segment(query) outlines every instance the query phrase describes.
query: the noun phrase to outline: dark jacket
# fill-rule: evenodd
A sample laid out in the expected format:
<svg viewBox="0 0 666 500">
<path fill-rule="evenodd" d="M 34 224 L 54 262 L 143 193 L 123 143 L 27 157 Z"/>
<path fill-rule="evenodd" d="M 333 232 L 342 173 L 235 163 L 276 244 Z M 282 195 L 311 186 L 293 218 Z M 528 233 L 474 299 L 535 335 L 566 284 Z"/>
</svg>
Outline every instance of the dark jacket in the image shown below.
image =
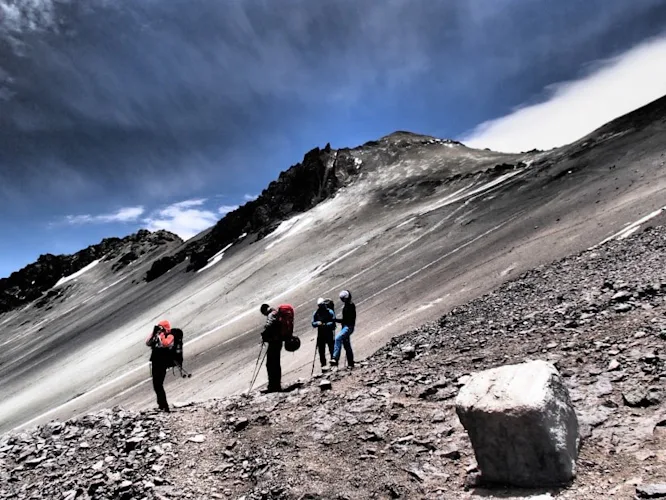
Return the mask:
<svg viewBox="0 0 666 500">
<path fill-rule="evenodd" d="M 267 316 L 265 325 L 261 335 L 263 342 L 281 341 L 281 325 L 277 317 L 277 310 L 271 308 Z"/>
<path fill-rule="evenodd" d="M 329 331 L 334 330 L 336 326 L 335 319 L 335 313 L 331 309 L 323 307 L 318 307 L 316 311 L 313 313 L 312 324 L 313 327 L 317 327 L 316 323 L 321 321 L 321 325 L 318 326 L 318 332 L 323 333 Z"/>
<path fill-rule="evenodd" d="M 343 328 L 344 326 L 355 327 L 356 315 L 356 308 L 354 302 L 347 302 L 344 306 L 342 312 L 342 318 L 338 319 L 337 317 L 335 321 L 342 324 Z"/>
</svg>

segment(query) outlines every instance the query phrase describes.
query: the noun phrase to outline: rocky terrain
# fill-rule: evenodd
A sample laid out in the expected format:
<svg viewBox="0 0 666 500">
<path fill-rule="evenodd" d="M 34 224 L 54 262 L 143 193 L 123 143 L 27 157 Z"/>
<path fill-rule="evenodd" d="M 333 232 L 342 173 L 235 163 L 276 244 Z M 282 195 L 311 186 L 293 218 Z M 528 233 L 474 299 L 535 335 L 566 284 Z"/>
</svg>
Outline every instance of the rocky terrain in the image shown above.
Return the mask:
<svg viewBox="0 0 666 500">
<path fill-rule="evenodd" d="M 46 298 L 41 296 L 52 288 L 61 278 L 74 274 L 97 260 L 104 258 L 108 261 L 113 261 L 113 272 L 119 272 L 131 263 L 145 256 L 155 258 L 159 251 L 166 251 L 183 242 L 177 235 L 164 231 L 151 232 L 146 230 L 141 231 L 123 238 L 105 238 L 99 243 L 88 247 L 72 255 L 55 255 L 49 254 L 41 255 L 37 261 L 13 273 L 7 278 L 0 279 L 0 313 L 7 312 L 40 298 L 44 299 L 43 305 L 55 292 Z"/>
<path fill-rule="evenodd" d="M 132 412 L 118 407 L 63 422 L 55 422 L 0 438 L 0 498 L 38 499 L 113 498 L 163 499 L 174 498 L 298 499 L 425 498 L 552 498 L 574 499 L 655 498 L 666 479 L 666 356 L 662 347 L 666 337 L 666 277 L 664 270 L 666 227 L 650 225 L 646 229 L 524 273 L 489 294 L 455 308 L 441 318 L 395 338 L 351 371 L 343 369 L 298 382 L 292 392 L 264 395 L 257 392 L 198 403 L 178 404 L 174 413 Z M 528 359 L 553 361 L 567 382 L 581 426 L 582 442 L 576 480 L 566 488 L 533 491 L 486 489 L 475 484 L 475 460 L 469 441 L 455 414 L 454 399 L 471 372 Z"/>
</svg>

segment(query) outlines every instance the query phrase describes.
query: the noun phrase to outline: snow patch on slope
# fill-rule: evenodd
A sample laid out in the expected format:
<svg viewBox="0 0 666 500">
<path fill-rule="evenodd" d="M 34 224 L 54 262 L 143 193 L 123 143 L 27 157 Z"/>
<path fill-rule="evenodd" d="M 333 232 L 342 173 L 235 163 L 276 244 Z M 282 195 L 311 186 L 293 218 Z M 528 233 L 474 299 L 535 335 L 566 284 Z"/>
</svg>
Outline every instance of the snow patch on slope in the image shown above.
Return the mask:
<svg viewBox="0 0 666 500">
<path fill-rule="evenodd" d="M 266 246 L 266 250 L 270 249 L 280 242 L 291 236 L 297 234 L 305 229 L 314 222 L 314 217 L 311 215 L 298 215 L 281 223 L 275 230 L 266 237 L 266 239 L 273 238 L 278 238 Z"/>
<path fill-rule="evenodd" d="M 613 239 L 621 240 L 628 237 L 634 233 L 639 230 L 640 226 L 651 219 L 659 215 L 666 210 L 666 206 L 651 213 L 628 225 L 620 231 L 612 235 L 605 239 L 597 245 L 589 249 L 595 248 Z"/>
<path fill-rule="evenodd" d="M 68 276 L 61 278 L 54 286 L 54 288 L 62 285 L 73 280 L 75 280 L 89 270 L 95 267 L 100 263 L 102 259 L 99 259 L 92 262 L 83 268 L 76 272 Z"/>
<path fill-rule="evenodd" d="M 212 267 L 216 264 L 221 261 L 224 256 L 224 254 L 233 244 L 232 242 L 225 247 L 208 260 L 208 264 L 196 272 L 199 273 Z"/>
</svg>

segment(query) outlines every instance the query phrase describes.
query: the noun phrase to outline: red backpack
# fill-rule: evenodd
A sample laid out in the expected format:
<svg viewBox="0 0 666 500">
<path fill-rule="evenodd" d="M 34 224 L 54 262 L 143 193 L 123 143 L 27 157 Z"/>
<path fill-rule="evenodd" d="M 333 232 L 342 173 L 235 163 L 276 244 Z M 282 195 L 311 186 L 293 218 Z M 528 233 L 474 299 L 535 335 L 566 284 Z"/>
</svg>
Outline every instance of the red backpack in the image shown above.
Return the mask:
<svg viewBox="0 0 666 500">
<path fill-rule="evenodd" d="M 294 326 L 294 308 L 289 304 L 282 304 L 277 307 L 277 318 L 280 323 L 281 330 L 280 331 L 281 340 L 285 340 L 293 336 Z"/>
</svg>

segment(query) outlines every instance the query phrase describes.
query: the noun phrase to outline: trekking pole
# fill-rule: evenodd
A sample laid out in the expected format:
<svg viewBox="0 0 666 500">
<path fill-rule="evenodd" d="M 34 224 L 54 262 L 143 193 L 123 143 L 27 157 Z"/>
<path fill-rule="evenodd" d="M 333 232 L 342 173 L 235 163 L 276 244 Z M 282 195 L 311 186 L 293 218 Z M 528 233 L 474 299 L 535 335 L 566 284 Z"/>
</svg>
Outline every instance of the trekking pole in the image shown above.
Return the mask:
<svg viewBox="0 0 666 500">
<path fill-rule="evenodd" d="M 250 388 L 248 391 L 248 395 L 252 388 L 252 387 L 256 381 L 261 370 L 261 366 L 263 362 L 267 355 L 268 349 L 266 349 L 266 350 L 260 364 L 259 365 L 257 370 L 251 383 Z"/>
<path fill-rule="evenodd" d="M 312 377 L 313 376 L 316 358 L 317 351 L 318 349 L 318 339 L 319 341 L 318 337 L 317 340 L 315 343 L 315 350 L 312 364 L 312 368 L 310 377 Z"/>
<path fill-rule="evenodd" d="M 248 395 L 256 379 L 255 373 L 258 373 L 258 369 L 259 363 L 263 349 L 264 345 L 264 341 L 263 343 L 262 341 L 259 354 L 256 361 L 251 380 L 250 388 L 248 390 Z"/>
</svg>

